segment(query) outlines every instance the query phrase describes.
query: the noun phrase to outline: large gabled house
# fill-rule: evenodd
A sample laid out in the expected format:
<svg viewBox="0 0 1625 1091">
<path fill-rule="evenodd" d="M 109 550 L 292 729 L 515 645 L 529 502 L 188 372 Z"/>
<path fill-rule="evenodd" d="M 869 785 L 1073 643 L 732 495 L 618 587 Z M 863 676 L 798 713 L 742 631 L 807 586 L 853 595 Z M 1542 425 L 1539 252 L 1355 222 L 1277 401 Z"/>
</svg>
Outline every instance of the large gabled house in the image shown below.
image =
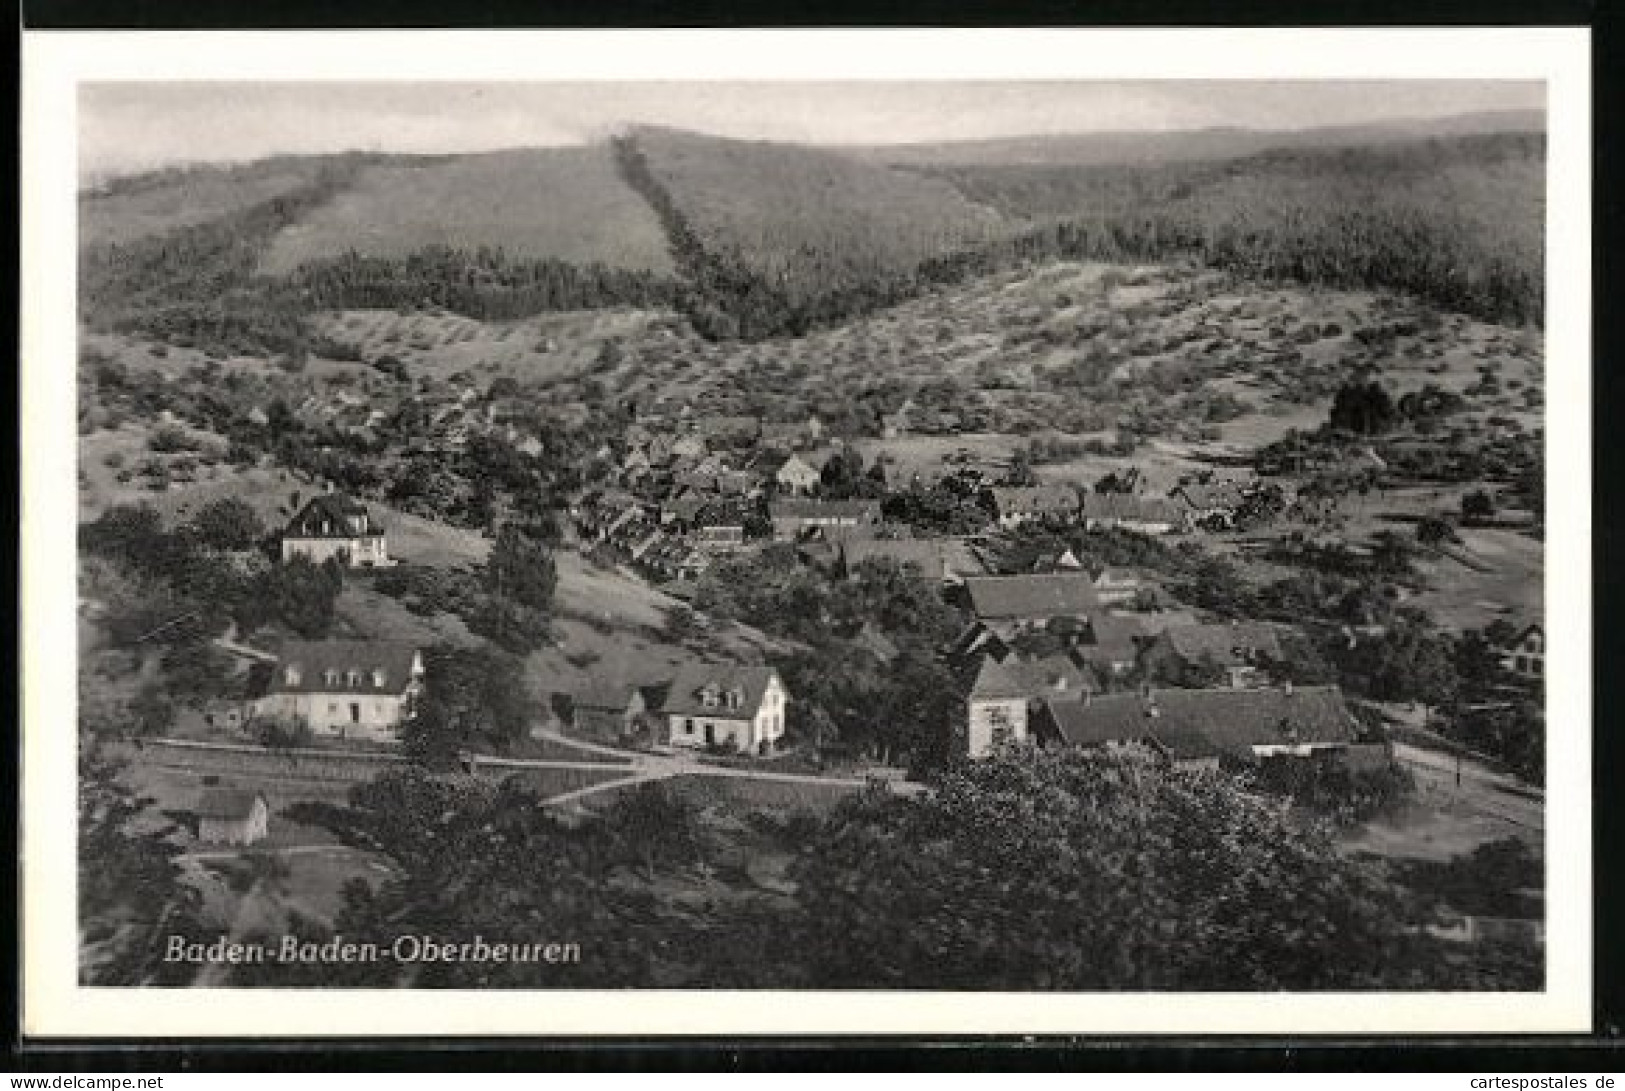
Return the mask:
<svg viewBox="0 0 1625 1091">
<path fill-rule="evenodd" d="M 783 682 L 771 667 L 693 662 L 684 666 L 670 684 L 662 711 L 668 723 L 670 744 L 688 748 L 727 747 L 743 754 L 769 754 L 784 735 L 789 696 Z"/>
<path fill-rule="evenodd" d="M 280 652 L 265 695 L 253 702 L 254 716 L 290 720 L 306 724 L 314 734 L 339 738 L 394 741 L 400 725 L 415 716 L 425 672 L 422 653 L 412 645 L 395 642 L 355 640 L 290 641 Z"/>
<path fill-rule="evenodd" d="M 385 530 L 364 505 L 344 494 L 331 490 L 310 499 L 290 521 L 282 533 L 281 554 L 285 563 L 302 556 L 317 564 L 333 559 L 346 566 L 356 568 L 389 566 L 395 563 L 389 556 Z"/>
</svg>

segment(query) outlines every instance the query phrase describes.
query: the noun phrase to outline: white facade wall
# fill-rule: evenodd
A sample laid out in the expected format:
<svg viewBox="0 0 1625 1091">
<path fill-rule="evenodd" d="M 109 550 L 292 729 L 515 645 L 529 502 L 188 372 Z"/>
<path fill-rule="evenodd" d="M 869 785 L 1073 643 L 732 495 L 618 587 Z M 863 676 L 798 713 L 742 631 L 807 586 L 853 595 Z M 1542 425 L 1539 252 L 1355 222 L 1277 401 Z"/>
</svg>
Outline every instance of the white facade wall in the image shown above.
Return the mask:
<svg viewBox="0 0 1625 1091">
<path fill-rule="evenodd" d="M 741 752 L 759 753 L 763 742 L 776 743 L 784 736 L 788 700 L 782 684 L 775 677 L 765 689 L 761 705 L 753 717 L 735 717 L 727 715 L 727 710 L 718 709 L 715 714 L 669 715 L 670 741 L 675 746 L 702 748 L 711 745 L 731 746 Z M 712 736 L 708 742 L 706 730 L 709 726 Z"/>
<path fill-rule="evenodd" d="M 315 735 L 345 739 L 365 739 L 377 741 L 394 741 L 398 727 L 405 717 L 406 697 L 399 694 L 296 693 L 280 693 L 267 696 L 255 704 L 258 715 L 283 717 L 305 721 Z"/>
<path fill-rule="evenodd" d="M 996 735 L 1003 733 L 1013 740 L 1024 740 L 1028 733 L 1028 704 L 1026 698 L 972 698 L 968 703 L 967 749 L 971 758 L 985 757 L 991 751 Z"/>
<path fill-rule="evenodd" d="M 380 534 L 353 538 L 312 538 L 284 537 L 282 544 L 282 558 L 285 564 L 298 556 L 306 557 L 316 564 L 322 564 L 331 557 L 350 567 L 383 567 L 393 564 L 388 555 L 386 538 Z"/>
</svg>

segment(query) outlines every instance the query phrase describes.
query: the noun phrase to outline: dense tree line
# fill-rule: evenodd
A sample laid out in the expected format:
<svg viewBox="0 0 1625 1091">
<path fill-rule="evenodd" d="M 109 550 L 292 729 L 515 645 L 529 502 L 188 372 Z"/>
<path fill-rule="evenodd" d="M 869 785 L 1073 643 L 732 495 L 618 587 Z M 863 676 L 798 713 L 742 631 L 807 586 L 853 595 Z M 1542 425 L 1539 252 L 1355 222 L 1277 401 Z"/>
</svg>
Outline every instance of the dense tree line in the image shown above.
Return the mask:
<svg viewBox="0 0 1625 1091">
<path fill-rule="evenodd" d="M 1227 162 L 1134 167 L 949 167 L 936 171 L 972 197 L 1009 213 L 1042 221 L 1042 226 L 1016 239 L 927 264 L 921 273 L 931 279 L 990 271 L 1011 259 L 1038 260 L 1058 257 L 1110 261 L 1159 261 L 1187 255 L 1242 275 L 1340 287 L 1399 290 L 1443 307 L 1492 320 L 1539 323 L 1543 316 L 1542 182 L 1546 140 L 1538 134 L 1494 134 L 1362 148 L 1284 150 Z"/>
<path fill-rule="evenodd" d="M 501 248 L 481 247 L 471 252 L 447 247 L 429 247 L 399 257 L 385 257 L 348 253 L 334 260 L 303 265 L 281 281 L 309 309 L 383 308 L 404 310 L 437 306 L 477 319 L 506 320 L 553 311 L 608 308 L 617 306 L 664 307 L 672 305 L 678 293 L 674 282 L 648 272 L 613 269 L 596 263 L 584 267 L 553 259 L 522 260 L 509 257 Z"/>
<path fill-rule="evenodd" d="M 1173 771 L 1132 755 L 1112 757 L 1013 750 L 949 772 L 935 791 L 913 799 L 872 792 L 855 795 L 825 814 L 754 812 L 724 835 L 683 792 L 657 784 L 620 794 L 592 821 L 565 823 L 516 780 L 499 785 L 399 771 L 352 790 L 348 806 L 304 805 L 297 815 L 386 861 L 382 881 L 351 884 L 332 927 L 348 940 L 390 946 L 400 935 L 424 935 L 446 943 L 533 935 L 580 943 L 580 959 L 557 963 L 440 962 L 399 964 L 391 960 L 321 967 L 328 985 L 446 987 L 952 988 L 974 990 L 1534 988 L 1542 978 L 1539 951 L 1508 952 L 1487 973 L 1425 931 L 1441 895 L 1406 889 L 1381 867 L 1338 852 L 1329 829 L 1221 774 Z M 700 867 L 741 886 L 720 911 L 692 912 L 660 892 Z M 793 893 L 767 896 L 745 879 L 741 855 L 759 840 L 792 857 Z M 300 969 L 249 967 L 237 984 L 290 984 Z"/>
</svg>

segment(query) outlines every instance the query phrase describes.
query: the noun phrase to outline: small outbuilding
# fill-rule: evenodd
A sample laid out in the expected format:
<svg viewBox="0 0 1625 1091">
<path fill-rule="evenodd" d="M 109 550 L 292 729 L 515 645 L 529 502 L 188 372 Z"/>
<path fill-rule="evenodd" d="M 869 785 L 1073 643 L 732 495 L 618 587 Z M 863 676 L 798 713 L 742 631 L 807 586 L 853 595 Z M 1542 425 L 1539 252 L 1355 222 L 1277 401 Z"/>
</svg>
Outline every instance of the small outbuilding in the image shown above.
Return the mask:
<svg viewBox="0 0 1625 1091">
<path fill-rule="evenodd" d="M 255 844 L 268 836 L 269 808 L 264 795 L 250 790 L 229 788 L 210 788 L 203 792 L 196 809 L 199 822 L 199 840 L 207 842 L 246 846 Z"/>
</svg>

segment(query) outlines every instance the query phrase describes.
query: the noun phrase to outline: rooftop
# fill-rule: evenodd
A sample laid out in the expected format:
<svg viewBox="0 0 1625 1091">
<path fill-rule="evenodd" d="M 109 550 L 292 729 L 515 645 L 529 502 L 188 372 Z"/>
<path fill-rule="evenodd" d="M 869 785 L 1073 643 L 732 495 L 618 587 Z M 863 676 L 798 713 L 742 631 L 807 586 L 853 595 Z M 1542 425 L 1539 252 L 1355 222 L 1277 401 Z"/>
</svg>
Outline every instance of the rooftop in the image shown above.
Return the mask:
<svg viewBox="0 0 1625 1091">
<path fill-rule="evenodd" d="M 1351 743 L 1357 738 L 1356 726 L 1336 685 L 1285 689 L 1152 690 L 1148 693 L 1118 693 L 1079 699 L 1051 699 L 1045 702 L 1050 717 L 1066 743 L 1084 747 L 1150 739 L 1187 757 L 1203 753 L 1249 756 L 1254 746 L 1269 745 Z"/>
<path fill-rule="evenodd" d="M 731 718 L 724 713 L 733 713 L 732 718 L 742 719 L 753 717 L 760 708 L 765 691 L 776 675 L 771 667 L 759 665 L 718 664 L 691 662 L 682 667 L 672 681 L 663 712 L 673 715 L 701 715 L 718 718 Z M 739 694 L 737 707 L 706 706 L 701 695 L 709 688 L 720 695 L 732 692 Z"/>
<path fill-rule="evenodd" d="M 1100 602 L 1096 588 L 1088 575 L 1081 573 L 1058 573 L 1003 576 L 967 576 L 964 582 L 977 618 L 989 620 L 1088 615 L 1100 609 Z"/>
</svg>

